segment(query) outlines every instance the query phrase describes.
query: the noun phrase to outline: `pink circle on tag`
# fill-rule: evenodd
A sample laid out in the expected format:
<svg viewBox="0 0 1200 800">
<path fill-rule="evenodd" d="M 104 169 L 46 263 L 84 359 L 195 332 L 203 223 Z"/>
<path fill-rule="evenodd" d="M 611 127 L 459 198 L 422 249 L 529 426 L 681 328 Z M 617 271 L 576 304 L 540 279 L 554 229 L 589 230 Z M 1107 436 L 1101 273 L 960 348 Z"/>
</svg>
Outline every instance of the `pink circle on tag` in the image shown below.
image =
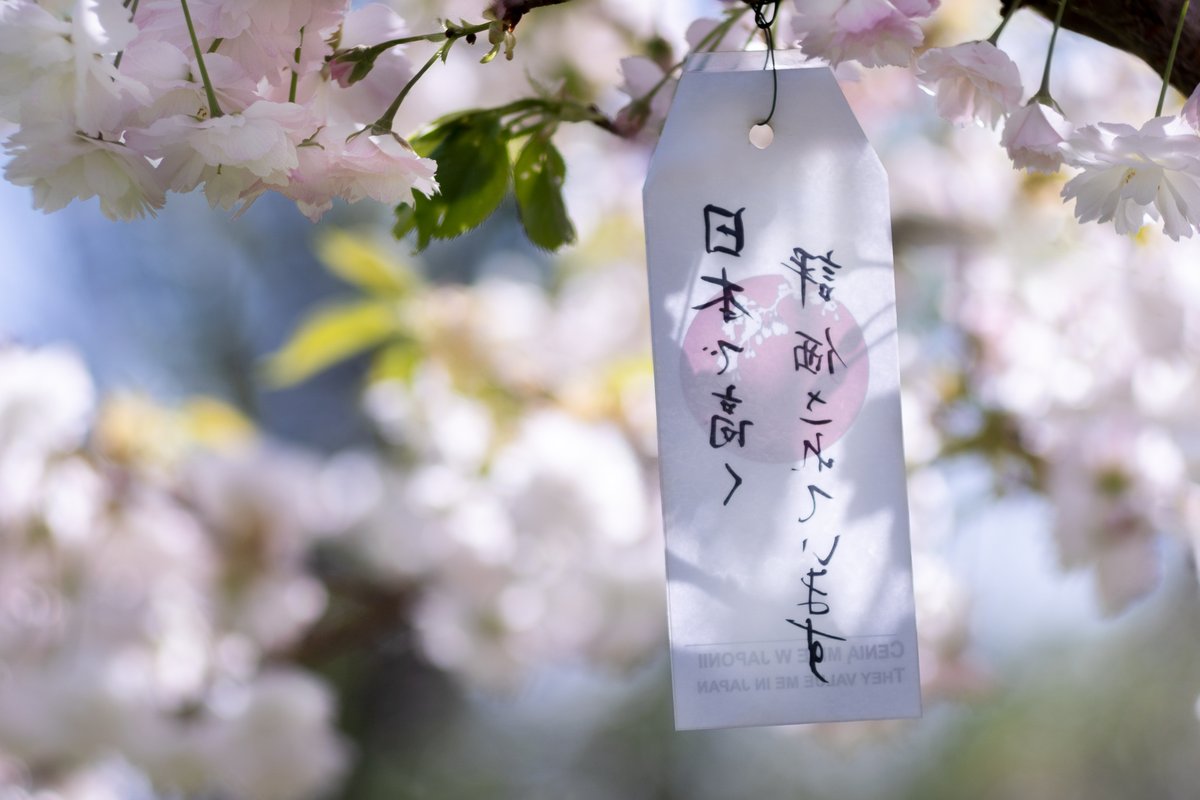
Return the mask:
<svg viewBox="0 0 1200 800">
<path fill-rule="evenodd" d="M 869 382 L 869 357 L 862 330 L 847 308 L 833 299 L 825 302 L 811 285 L 802 304 L 800 290 L 783 277 L 764 275 L 736 281 L 743 291 L 733 293 L 726 304 L 720 291 L 701 304 L 683 340 L 681 372 L 685 400 L 713 448 L 761 462 L 790 462 L 804 459 L 805 442 L 825 448 L 842 438 L 861 411 Z"/>
</svg>

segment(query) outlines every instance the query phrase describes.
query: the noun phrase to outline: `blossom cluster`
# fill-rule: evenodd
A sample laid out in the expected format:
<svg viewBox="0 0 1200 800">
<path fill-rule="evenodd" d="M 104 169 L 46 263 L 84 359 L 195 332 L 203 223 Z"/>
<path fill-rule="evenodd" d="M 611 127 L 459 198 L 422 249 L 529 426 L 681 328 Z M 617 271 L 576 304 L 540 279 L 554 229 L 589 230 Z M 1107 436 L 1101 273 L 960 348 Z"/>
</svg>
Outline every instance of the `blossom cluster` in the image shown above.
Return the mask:
<svg viewBox="0 0 1200 800">
<path fill-rule="evenodd" d="M 974 122 L 993 128 L 1003 122 L 1001 142 L 1016 169 L 1053 174 L 1064 164 L 1081 171 L 1063 187 L 1062 197 L 1075 201 L 1075 213 L 1080 221 L 1113 222 L 1118 233 L 1136 234 L 1144 224 L 1161 221 L 1165 233 L 1174 240 L 1191 236 L 1200 222 L 1200 139 L 1194 113 L 1171 117 L 1156 117 L 1138 129 L 1125 125 L 1102 124 L 1075 127 L 1050 95 L 1048 84 L 1054 41 L 1052 36 L 1042 86 L 1026 100 L 1017 64 L 994 43 L 1004 25 L 990 39 L 928 49 L 918 55 L 915 50 L 923 38 L 909 17 L 914 10 L 927 15 L 930 3 L 890 3 L 886 0 L 830 0 L 817 4 L 798 1 L 795 23 L 801 46 L 809 55 L 827 59 L 832 65 L 851 58 L 866 66 L 914 64 L 920 85 L 936 97 L 936 109 L 942 117 L 958 125 Z"/>
<path fill-rule="evenodd" d="M 416 155 L 399 134 L 373 126 L 411 70 L 396 48 L 384 50 L 365 79 L 351 83 L 349 71 L 329 59 L 336 51 L 377 44 L 403 33 L 403 21 L 386 5 L 375 3 L 350 10 L 348 0 L 306 0 L 299 2 L 193 0 L 186 6 L 178 0 L 6 0 L 0 6 L 0 121 L 18 126 L 3 145 L 11 158 L 4 170 L 8 181 L 32 188 L 35 207 L 53 212 L 75 199 L 98 197 L 102 213 L 113 219 L 134 219 L 163 207 L 166 192 L 188 192 L 201 187 L 210 203 L 225 209 L 244 208 L 269 189 L 286 195 L 314 220 L 331 207 L 334 197 L 354 202 L 368 197 L 391 205 L 410 198 L 412 188 L 433 192 L 435 163 Z"/>
<path fill-rule="evenodd" d="M 1003 121 L 1001 142 L 1015 166 L 1031 172 L 1054 173 L 1064 164 L 1081 171 L 1063 187 L 1062 197 L 1075 200 L 1075 213 L 1080 221 L 1112 222 L 1118 233 L 1135 234 L 1148 222 L 1162 222 L 1164 232 L 1173 240 L 1190 237 L 1200 223 L 1200 131 L 1188 115 L 1154 117 L 1139 128 L 1123 124 L 1102 123 L 1075 128 L 1044 88 L 1022 105 L 1023 92 L 1017 68 L 1007 54 L 989 41 L 977 41 L 927 51 L 917 60 L 918 77 L 924 87 L 937 97 L 938 114 L 958 125 L 973 121 L 992 127 Z"/>
<path fill-rule="evenodd" d="M 228 408 L 207 400 L 169 411 L 132 395 L 99 399 L 80 360 L 66 349 L 0 349 L 0 779 L 24 797 L 51 791 L 68 800 L 186 794 L 293 800 L 320 796 L 345 772 L 351 752 L 334 726 L 336 696 L 327 681 L 300 664 L 335 653 L 311 652 L 312 640 L 346 614 L 326 614 L 332 594 L 353 585 L 405 600 L 394 624 L 411 630 L 421 657 L 474 689 L 509 691 L 548 669 L 584 664 L 593 670 L 622 671 L 651 660 L 665 645 L 662 539 L 657 495 L 653 396 L 644 309 L 628 302 L 628 286 L 645 278 L 629 263 L 572 275 L 553 299 L 533 284 L 491 279 L 473 287 L 427 287 L 414 296 L 407 311 L 421 310 L 422 358 L 408 377 L 372 381 L 363 400 L 386 449 L 321 456 L 262 436 Z M 916 566 L 925 690 L 957 691 L 975 684 L 959 653 L 966 623 L 961 590 L 938 555 L 922 553 Z M 336 583 L 317 571 L 317 548 L 339 551 Z"/>
<path fill-rule="evenodd" d="M 888 143 L 882 154 L 897 165 L 890 173 L 899 264 L 920 262 L 944 287 L 927 312 L 938 319 L 940 345 L 902 331 L 906 455 L 921 467 L 909 477 L 916 509 L 929 502 L 929 473 L 953 464 L 952 454 L 987 470 L 990 486 L 1049 515 L 1053 567 L 1090 576 L 1097 610 L 1111 615 L 1125 610 L 1160 586 L 1173 559 L 1196 549 L 1200 417 L 1191 401 L 1200 379 L 1194 363 L 1200 307 L 1200 285 L 1193 267 L 1200 254 L 1198 238 L 1176 243 L 1144 230 L 1137 236 L 1116 236 L 1111 228 L 1071 225 L 1060 212 L 1055 181 L 1020 180 L 986 129 L 977 128 L 935 144 L 910 129 L 911 117 L 903 114 L 875 132 Z M 864 109 L 890 102 L 905 89 L 907 75 L 876 73 L 853 87 L 850 99 Z M 1113 63 L 1096 74 L 1097 98 L 1073 97 L 1083 109 L 1105 108 L 1112 100 L 1104 87 L 1125 85 L 1135 70 Z M 1097 66 L 1081 59 L 1064 67 L 1073 79 Z M 908 297 L 909 316 L 920 317 L 923 301 L 915 291 Z M 922 525 L 914 515 L 914 547 Z M 955 179 L 969 168 L 972 181 Z"/>
<path fill-rule="evenodd" d="M 1200 285 L 1193 271 L 1197 250 L 1189 241 L 1181 258 L 1171 259 L 1167 242 L 1147 237 L 1116 242 L 1102 231 L 1088 232 L 1076 241 L 1073 255 L 1050 260 L 972 257 L 962 287 L 962 305 L 953 313 L 978 346 L 978 357 L 967 373 L 980 403 L 1009 416 L 1014 434 L 1035 465 L 1034 482 L 1052 502 L 1058 559 L 1063 568 L 1090 570 L 1101 610 L 1119 612 L 1160 584 L 1168 552 L 1194 550 L 1197 513 L 1198 419 L 1191 399 L 1200 384 L 1200 373 L 1192 362 L 1200 311 Z"/>
<path fill-rule="evenodd" d="M 165 793 L 302 800 L 328 788 L 346 766 L 347 747 L 333 728 L 334 694 L 321 678 L 283 658 L 324 611 L 326 592 L 306 567 L 306 552 L 334 529 L 337 505 L 313 490 L 330 477 L 328 466 L 309 456 L 251 436 L 232 414 L 209 402 L 173 415 L 130 396 L 100 407 L 88 373 L 76 355 L 65 349 L 25 350 L 9 346 L 0 350 L 0 632 L 0 782 L 5 797 L 151 797 L 150 785 Z"/>
<path fill-rule="evenodd" d="M 1080 221 L 1112 222 L 1120 234 L 1136 234 L 1145 224 L 1161 222 L 1164 232 L 1174 240 L 1191 236 L 1200 224 L 1200 95 L 1193 97 L 1178 116 L 1157 116 L 1139 128 L 1103 123 L 1076 127 L 1051 96 L 1048 88 L 1049 64 L 1041 87 L 1027 97 L 1016 62 L 991 39 L 926 48 L 920 22 L 938 10 L 938 0 L 795 0 L 790 26 L 795 43 L 808 58 L 837 67 L 846 63 L 867 67 L 896 66 L 914 69 L 919 85 L 934 96 L 938 115 L 959 126 L 974 122 L 993 129 L 1002 125 L 1001 143 L 1015 168 L 1043 174 L 1057 173 L 1063 165 L 1080 170 L 1062 189 L 1063 199 L 1075 201 L 1075 213 Z M 622 61 L 623 89 L 633 100 L 617 117 L 619 130 L 661 127 L 674 87 L 674 77 L 650 59 L 635 56 Z M 687 40 L 693 50 L 716 49 L 715 43 L 701 38 L 718 24 L 716 20 L 697 20 Z"/>
<path fill-rule="evenodd" d="M 378 506 L 345 540 L 377 581 L 407 588 L 415 595 L 412 620 L 422 652 L 433 663 L 475 687 L 510 690 L 549 665 L 579 663 L 613 672 L 646 662 L 662 649 L 666 635 L 653 378 L 647 346 L 649 316 L 645 307 L 645 273 L 630 259 L 579 263 L 550 295 L 536 283 L 489 277 L 471 286 L 425 286 L 392 302 L 410 367 L 388 377 L 386 349 L 380 354 L 363 405 L 389 448 L 411 467 L 382 472 Z M 932 546 L 922 550 L 916 576 L 922 670 L 926 695 L 957 694 L 977 684 L 958 647 L 967 624 L 962 590 Z M 328 238 L 324 258 L 350 277 L 349 252 L 404 272 L 385 252 L 341 234 Z M 619 179 L 608 191 L 627 199 Z"/>
</svg>

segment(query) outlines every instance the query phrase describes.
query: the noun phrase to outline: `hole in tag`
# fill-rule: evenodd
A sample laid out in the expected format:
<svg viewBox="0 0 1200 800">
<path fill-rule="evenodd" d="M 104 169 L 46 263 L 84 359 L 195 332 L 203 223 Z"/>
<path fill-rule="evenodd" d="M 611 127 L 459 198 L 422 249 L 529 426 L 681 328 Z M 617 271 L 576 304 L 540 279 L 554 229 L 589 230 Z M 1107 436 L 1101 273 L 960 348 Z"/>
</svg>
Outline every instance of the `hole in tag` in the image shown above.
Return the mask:
<svg viewBox="0 0 1200 800">
<path fill-rule="evenodd" d="M 750 128 L 748 139 L 752 145 L 761 150 L 769 147 L 773 141 L 774 135 L 773 130 L 769 124 L 756 124 Z"/>
</svg>

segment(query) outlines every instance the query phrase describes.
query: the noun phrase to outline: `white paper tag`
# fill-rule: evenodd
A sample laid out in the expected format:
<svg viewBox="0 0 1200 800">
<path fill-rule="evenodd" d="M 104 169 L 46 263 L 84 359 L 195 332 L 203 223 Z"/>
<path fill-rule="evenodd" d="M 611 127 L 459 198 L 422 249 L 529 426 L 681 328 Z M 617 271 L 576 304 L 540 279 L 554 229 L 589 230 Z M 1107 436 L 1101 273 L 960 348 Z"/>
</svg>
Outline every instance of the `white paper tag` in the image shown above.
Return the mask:
<svg viewBox="0 0 1200 800">
<path fill-rule="evenodd" d="M 761 151 L 747 139 L 750 129 L 770 108 L 772 81 L 761 52 L 693 56 L 685 70 L 649 170 L 644 193 L 668 578 L 669 624 L 676 728 L 687 729 L 920 716 L 920 698 L 899 393 L 894 285 L 887 178 L 828 68 L 801 67 L 792 53 L 778 53 L 778 105 L 771 123 L 774 141 Z"/>
</svg>

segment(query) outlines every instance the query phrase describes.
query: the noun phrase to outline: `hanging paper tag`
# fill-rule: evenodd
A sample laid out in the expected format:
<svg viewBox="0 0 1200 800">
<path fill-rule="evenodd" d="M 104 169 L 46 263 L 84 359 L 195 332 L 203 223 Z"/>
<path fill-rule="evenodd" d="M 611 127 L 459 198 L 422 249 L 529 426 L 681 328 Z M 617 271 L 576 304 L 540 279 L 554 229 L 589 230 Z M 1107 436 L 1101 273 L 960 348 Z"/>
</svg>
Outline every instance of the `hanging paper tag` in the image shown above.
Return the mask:
<svg viewBox="0 0 1200 800">
<path fill-rule="evenodd" d="M 644 193 L 667 562 L 670 642 L 676 728 L 687 729 L 920 716 L 920 697 L 900 408 L 894 283 L 886 176 L 828 68 L 801 67 L 792 53 L 778 53 L 778 105 L 771 123 L 774 141 L 763 150 L 750 143 L 748 133 L 770 108 L 772 81 L 761 52 L 694 56 L 687 65 L 650 167 Z"/>
</svg>

